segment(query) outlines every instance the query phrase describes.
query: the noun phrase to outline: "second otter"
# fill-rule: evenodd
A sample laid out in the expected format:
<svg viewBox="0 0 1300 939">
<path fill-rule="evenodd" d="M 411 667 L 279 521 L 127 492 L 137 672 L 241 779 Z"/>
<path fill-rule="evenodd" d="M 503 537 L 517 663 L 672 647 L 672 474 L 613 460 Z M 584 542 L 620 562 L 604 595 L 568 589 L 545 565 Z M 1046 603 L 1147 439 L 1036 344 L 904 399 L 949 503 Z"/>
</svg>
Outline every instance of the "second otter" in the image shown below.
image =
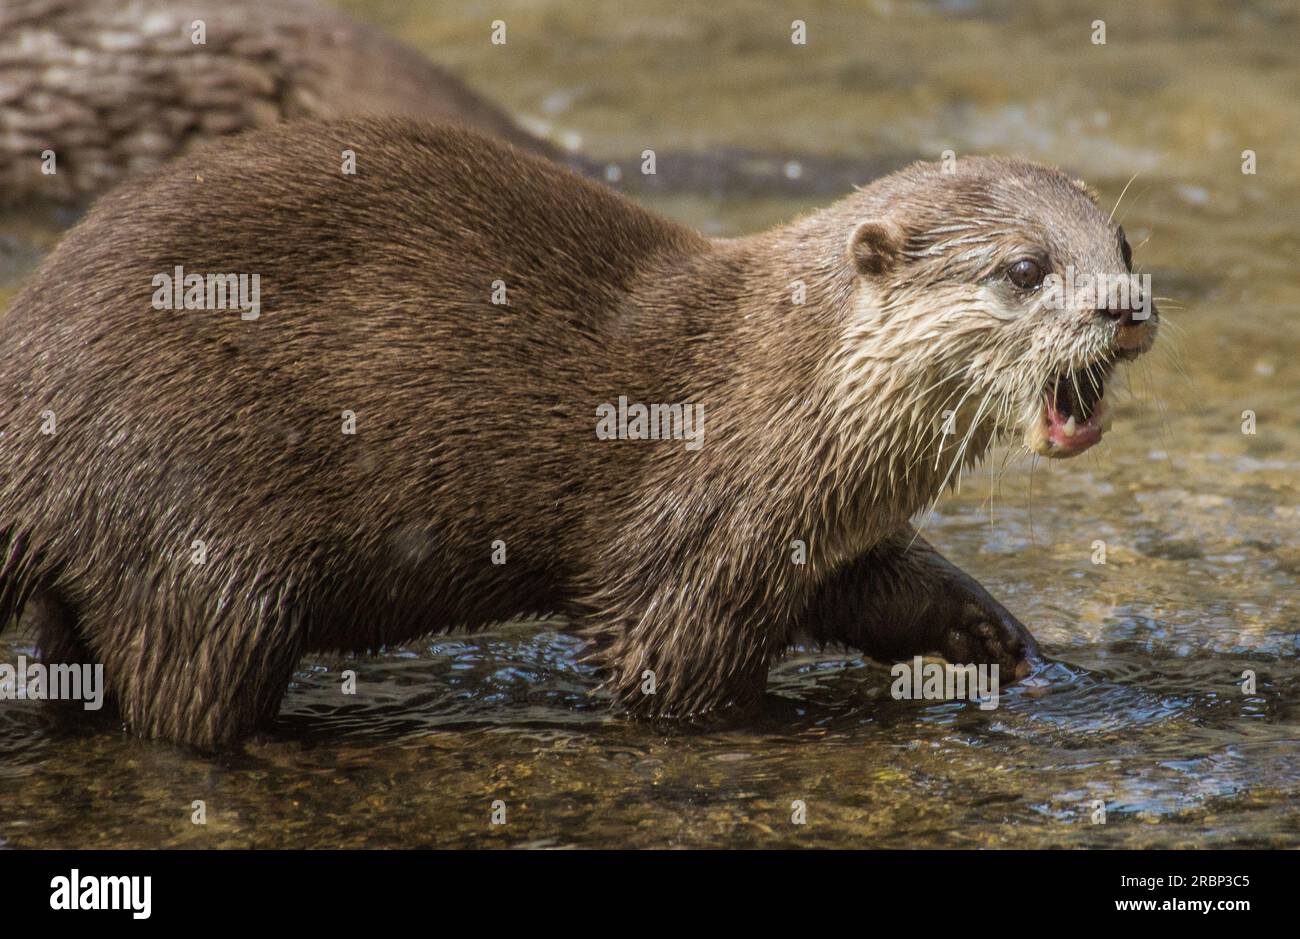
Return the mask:
<svg viewBox="0 0 1300 939">
<path fill-rule="evenodd" d="M 307 650 L 364 650 L 531 613 L 564 613 L 585 636 L 615 698 L 634 713 L 681 717 L 754 704 L 773 660 L 800 637 L 841 642 L 886 659 L 931 652 L 1024 675 L 1037 650 L 1024 626 L 914 533 L 908 521 L 1002 432 L 1021 431 L 1038 451 L 1069 456 L 1100 437 L 1109 368 L 1149 348 L 1158 317 L 1137 321 L 1128 310 L 1046 303 L 1044 278 L 1067 268 L 1101 276 L 1127 272 L 1128 245 L 1081 185 L 1056 171 L 1018 160 L 966 158 L 952 174 L 918 163 L 814 214 L 752 238 L 708 239 L 546 161 L 462 130 L 371 120 L 285 127 L 241 138 L 113 192 L 58 246 L 0 324 L 0 623 L 27 606 L 47 660 L 103 662 L 111 697 L 135 732 L 209 747 L 231 743 L 273 717 L 298 657 Z M 700 407 L 703 445 L 597 436 L 598 415 L 619 401 Z M 258 275 L 261 299 L 255 319 L 211 301 L 205 276 Z M 200 276 L 182 309 L 158 308 L 158 276 Z M 356 153 L 356 175 L 339 172 L 342 149 Z"/>
</svg>

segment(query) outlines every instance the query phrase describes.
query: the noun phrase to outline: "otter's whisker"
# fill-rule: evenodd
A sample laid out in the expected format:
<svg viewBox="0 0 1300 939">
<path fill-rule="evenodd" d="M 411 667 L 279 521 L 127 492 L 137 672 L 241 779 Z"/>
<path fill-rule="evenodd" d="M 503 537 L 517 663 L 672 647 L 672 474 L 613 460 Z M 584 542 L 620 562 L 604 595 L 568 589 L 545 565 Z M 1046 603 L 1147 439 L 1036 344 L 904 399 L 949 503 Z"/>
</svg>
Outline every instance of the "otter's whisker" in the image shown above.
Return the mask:
<svg viewBox="0 0 1300 939">
<path fill-rule="evenodd" d="M 1136 179 L 1141 171 L 1137 171 L 1133 175 L 1123 188 L 1108 218 L 1107 225 L 1114 220 L 1115 213 L 1132 183 Z"/>
<path fill-rule="evenodd" d="M 1133 204 L 1135 205 L 1150 189 L 1150 186 L 1147 186 L 1136 196 Z M 1123 221 L 1123 216 L 1120 220 L 1121 225 Z M 1130 205 L 1130 209 L 1133 207 Z M 1118 209 L 1118 202 L 1117 207 Z"/>
</svg>

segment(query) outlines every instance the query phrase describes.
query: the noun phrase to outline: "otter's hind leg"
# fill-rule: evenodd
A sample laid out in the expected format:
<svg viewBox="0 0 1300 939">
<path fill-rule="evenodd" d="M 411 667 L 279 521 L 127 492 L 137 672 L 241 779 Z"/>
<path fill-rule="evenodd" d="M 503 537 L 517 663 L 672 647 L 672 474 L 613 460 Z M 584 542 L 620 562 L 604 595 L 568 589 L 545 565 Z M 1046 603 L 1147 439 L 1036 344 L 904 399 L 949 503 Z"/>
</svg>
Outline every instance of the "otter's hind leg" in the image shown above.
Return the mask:
<svg viewBox="0 0 1300 939">
<path fill-rule="evenodd" d="M 48 668 L 66 665 L 81 669 L 102 666 L 102 661 L 87 641 L 84 632 L 84 620 L 74 605 L 56 589 L 37 590 L 28 600 L 19 621 L 20 629 L 34 637 L 39 661 Z M 101 669 L 98 676 L 91 679 L 82 670 L 81 697 L 76 699 L 47 701 L 49 705 L 57 707 L 61 716 L 81 723 L 89 706 L 98 718 L 116 717 L 117 705 L 107 681 L 106 671 Z"/>
<path fill-rule="evenodd" d="M 982 588 L 977 582 L 943 557 L 909 527 L 842 569 L 820 588 L 799 620 L 799 632 L 821 641 L 841 642 L 881 660 L 895 661 L 919 654 L 938 653 L 954 664 L 998 664 L 1001 673 L 1016 679 L 1025 677 L 1042 661 L 1037 643 L 1027 628 Z"/>
<path fill-rule="evenodd" d="M 38 655 L 44 664 L 94 664 L 96 660 L 79 632 L 79 617 L 70 603 L 60 594 L 52 590 L 39 590 L 28 599 L 19 621 L 19 629 L 34 636 Z"/>
<path fill-rule="evenodd" d="M 228 595 L 211 602 L 175 603 L 155 594 L 148 603 L 137 603 L 117 616 L 107 610 L 85 624 L 86 633 L 95 637 L 105 668 L 105 681 L 114 692 L 123 719 L 134 733 L 211 750 L 231 745 L 274 720 L 302 647 L 300 612 L 281 597 L 247 596 L 234 602 Z"/>
</svg>

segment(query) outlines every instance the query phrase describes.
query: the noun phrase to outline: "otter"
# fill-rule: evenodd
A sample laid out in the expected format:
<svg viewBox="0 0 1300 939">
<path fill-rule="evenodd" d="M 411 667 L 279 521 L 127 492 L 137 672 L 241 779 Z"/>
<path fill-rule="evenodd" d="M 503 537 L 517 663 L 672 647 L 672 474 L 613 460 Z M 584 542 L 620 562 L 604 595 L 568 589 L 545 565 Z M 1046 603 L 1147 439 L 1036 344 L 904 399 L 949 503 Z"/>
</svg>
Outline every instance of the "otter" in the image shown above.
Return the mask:
<svg viewBox="0 0 1300 939">
<path fill-rule="evenodd" d="M 962 158 L 953 170 L 918 162 L 810 215 L 752 237 L 708 239 L 554 163 L 466 130 L 382 118 L 281 126 L 243 136 L 112 191 L 57 245 L 0 325 L 0 623 L 22 614 L 47 661 L 102 663 L 110 697 L 133 732 L 212 749 L 229 745 L 271 721 L 303 652 L 374 650 L 431 633 L 558 613 L 581 635 L 612 702 L 634 716 L 673 719 L 742 712 L 761 697 L 770 663 L 795 642 L 839 643 L 886 661 L 928 652 L 1024 678 L 1042 659 L 1033 637 L 1014 616 L 919 536 L 910 521 L 1000 435 L 1019 432 L 1038 453 L 1070 457 L 1101 437 L 1110 370 L 1150 348 L 1158 318 L 1104 305 L 1047 303 L 1045 278 L 1068 268 L 1103 276 L 1129 270 L 1130 248 L 1084 185 L 1056 170 L 1014 158 Z M 599 430 L 619 400 L 698 409 L 696 440 Z M 257 304 L 213 303 L 205 275 L 259 277 Z M 173 286 L 194 276 L 194 309 L 172 308 Z M 342 149 L 356 152 L 355 175 L 339 171 Z"/>
<path fill-rule="evenodd" d="M 650 193 L 760 191 L 767 194 L 822 195 L 848 191 L 854 182 L 906 162 L 901 154 L 881 153 L 868 160 L 812 154 L 770 154 L 730 146 L 711 152 L 662 154 L 655 175 L 641 173 L 640 159 L 599 160 L 563 149 L 521 127 L 507 113 L 410 47 L 378 29 L 313 0 L 97 0 L 90 4 L 51 0 L 8 0 L 0 6 L 0 205 L 41 203 L 77 208 L 131 174 L 151 174 L 170 159 L 208 141 L 285 121 L 382 115 L 460 123 L 539 154 L 622 190 Z M 203 43 L 194 43 L 194 22 L 204 21 Z M 49 173 L 46 152 L 53 152 L 55 172 Z"/>
</svg>

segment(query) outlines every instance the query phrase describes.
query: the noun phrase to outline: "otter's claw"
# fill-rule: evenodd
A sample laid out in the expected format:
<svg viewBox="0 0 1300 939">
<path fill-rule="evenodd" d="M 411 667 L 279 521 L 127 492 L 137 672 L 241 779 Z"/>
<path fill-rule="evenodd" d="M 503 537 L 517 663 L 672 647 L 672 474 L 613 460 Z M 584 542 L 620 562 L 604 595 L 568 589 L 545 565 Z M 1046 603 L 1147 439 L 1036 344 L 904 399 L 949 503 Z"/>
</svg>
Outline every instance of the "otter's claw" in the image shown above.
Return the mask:
<svg viewBox="0 0 1300 939">
<path fill-rule="evenodd" d="M 1002 673 L 1014 681 L 1022 680 L 1043 666 L 1043 661 L 1036 641 L 1025 626 L 1005 611 L 987 610 L 973 603 L 966 603 L 960 623 L 946 631 L 942 638 L 939 651 L 950 662 L 956 664 L 997 664 Z"/>
</svg>

